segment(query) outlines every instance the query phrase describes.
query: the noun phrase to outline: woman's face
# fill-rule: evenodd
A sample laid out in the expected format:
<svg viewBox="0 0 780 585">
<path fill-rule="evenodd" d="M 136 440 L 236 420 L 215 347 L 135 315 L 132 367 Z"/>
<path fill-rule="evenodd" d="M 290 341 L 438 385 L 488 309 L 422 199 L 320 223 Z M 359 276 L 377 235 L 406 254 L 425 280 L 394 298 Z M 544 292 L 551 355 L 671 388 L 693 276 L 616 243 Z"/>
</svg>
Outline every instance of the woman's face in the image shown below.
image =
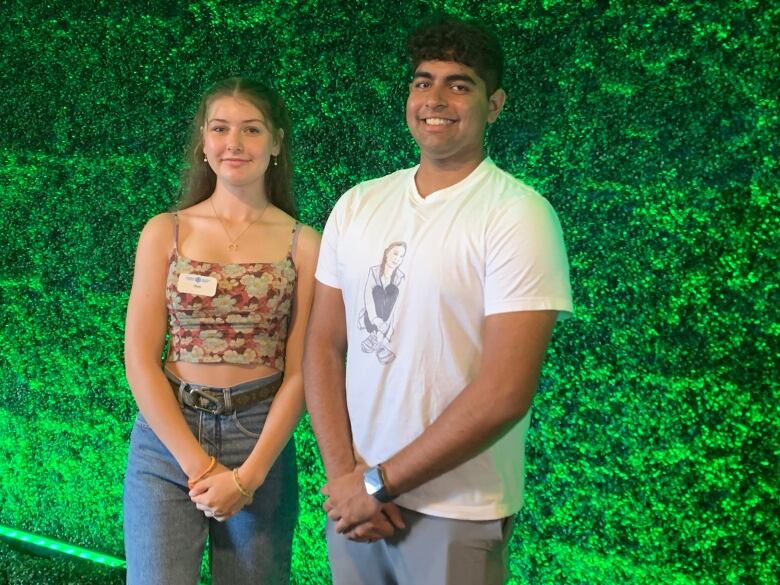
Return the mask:
<svg viewBox="0 0 780 585">
<path fill-rule="evenodd" d="M 268 167 L 271 156 L 279 154 L 279 145 L 274 136 L 273 129 L 263 113 L 250 102 L 239 97 L 225 96 L 215 100 L 208 109 L 203 129 L 203 149 L 209 164 L 216 175 L 218 181 L 233 186 L 245 187 L 255 185 L 262 188 L 264 175 Z"/>
<path fill-rule="evenodd" d="M 398 245 L 400 246 L 395 246 L 390 249 L 387 254 L 385 266 L 387 270 L 395 270 L 402 262 L 405 255 L 405 247 Z"/>
</svg>

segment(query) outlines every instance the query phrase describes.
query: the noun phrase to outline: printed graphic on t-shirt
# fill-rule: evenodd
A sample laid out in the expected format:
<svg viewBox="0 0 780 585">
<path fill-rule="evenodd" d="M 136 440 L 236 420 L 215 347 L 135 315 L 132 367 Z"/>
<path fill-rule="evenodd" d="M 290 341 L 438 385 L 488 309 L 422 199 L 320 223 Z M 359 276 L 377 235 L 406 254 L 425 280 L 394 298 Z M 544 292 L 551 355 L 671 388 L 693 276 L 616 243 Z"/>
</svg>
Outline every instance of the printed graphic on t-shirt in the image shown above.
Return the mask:
<svg viewBox="0 0 780 585">
<path fill-rule="evenodd" d="M 400 241 L 390 243 L 385 249 L 380 264 L 370 268 L 364 291 L 364 306 L 360 311 L 358 317 L 358 326 L 361 331 L 365 331 L 367 336 L 361 343 L 362 352 L 375 354 L 380 364 L 387 365 L 395 359 L 396 355 L 391 348 L 391 341 L 394 331 L 394 310 L 405 275 L 400 269 L 406 253 L 407 243 Z"/>
</svg>

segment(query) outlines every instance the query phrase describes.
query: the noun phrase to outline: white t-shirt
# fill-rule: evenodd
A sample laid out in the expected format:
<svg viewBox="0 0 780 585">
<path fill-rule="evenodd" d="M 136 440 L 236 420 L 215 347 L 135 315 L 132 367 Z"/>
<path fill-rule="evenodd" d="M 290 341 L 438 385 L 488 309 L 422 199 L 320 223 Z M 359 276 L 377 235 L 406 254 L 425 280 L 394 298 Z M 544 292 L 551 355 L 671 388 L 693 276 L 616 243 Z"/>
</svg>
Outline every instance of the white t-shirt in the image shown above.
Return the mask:
<svg viewBox="0 0 780 585">
<path fill-rule="evenodd" d="M 316 275 L 317 281 L 342 290 L 346 310 L 348 345 L 346 380 L 347 403 L 356 458 L 370 465 L 382 463 L 421 434 L 475 377 L 481 364 L 483 318 L 490 314 L 528 310 L 557 310 L 563 319 L 572 311 L 567 259 L 560 226 L 554 210 L 543 197 L 486 159 L 463 181 L 422 198 L 414 185 L 415 167 L 357 185 L 339 199 L 325 226 Z M 396 498 L 399 505 L 430 515 L 471 520 L 497 519 L 518 512 L 523 500 L 525 437 L 529 415 L 485 451 L 456 468 Z"/>
</svg>

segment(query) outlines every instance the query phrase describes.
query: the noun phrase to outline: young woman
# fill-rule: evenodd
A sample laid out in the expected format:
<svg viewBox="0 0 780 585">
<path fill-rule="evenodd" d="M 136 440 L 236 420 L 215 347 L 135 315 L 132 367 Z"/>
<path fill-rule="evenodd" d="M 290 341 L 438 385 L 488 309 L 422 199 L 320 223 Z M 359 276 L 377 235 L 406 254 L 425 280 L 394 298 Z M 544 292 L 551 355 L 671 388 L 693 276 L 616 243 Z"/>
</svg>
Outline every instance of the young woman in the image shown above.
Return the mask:
<svg viewBox="0 0 780 585">
<path fill-rule="evenodd" d="M 208 536 L 214 584 L 289 583 L 291 543 L 297 516 L 297 488 L 294 444 L 290 439 L 304 408 L 301 366 L 304 333 L 312 299 L 319 235 L 295 221 L 291 190 L 290 123 L 282 100 L 272 89 L 251 80 L 233 77 L 214 86 L 203 98 L 195 118 L 189 154 L 191 160 L 178 210 L 151 218 L 140 235 L 127 314 L 125 348 L 126 376 L 140 411 L 132 432 L 124 498 L 124 528 L 129 584 L 197 584 L 204 546 Z M 169 336 L 164 368 L 160 363 L 167 332 Z"/>
</svg>

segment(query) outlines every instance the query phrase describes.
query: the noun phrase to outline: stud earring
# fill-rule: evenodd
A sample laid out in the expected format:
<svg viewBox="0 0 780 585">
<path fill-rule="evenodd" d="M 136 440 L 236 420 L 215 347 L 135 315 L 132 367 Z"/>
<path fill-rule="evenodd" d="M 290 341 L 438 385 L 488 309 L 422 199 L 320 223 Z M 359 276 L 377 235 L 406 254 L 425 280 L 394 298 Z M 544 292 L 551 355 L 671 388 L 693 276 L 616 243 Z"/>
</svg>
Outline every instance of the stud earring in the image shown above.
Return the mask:
<svg viewBox="0 0 780 585">
<path fill-rule="evenodd" d="M 278 166 L 278 158 L 279 157 L 275 156 L 273 158 L 273 166 Z"/>
<path fill-rule="evenodd" d="M 204 160 L 204 162 L 208 162 L 207 156 L 204 154 L 203 162 Z"/>
</svg>

